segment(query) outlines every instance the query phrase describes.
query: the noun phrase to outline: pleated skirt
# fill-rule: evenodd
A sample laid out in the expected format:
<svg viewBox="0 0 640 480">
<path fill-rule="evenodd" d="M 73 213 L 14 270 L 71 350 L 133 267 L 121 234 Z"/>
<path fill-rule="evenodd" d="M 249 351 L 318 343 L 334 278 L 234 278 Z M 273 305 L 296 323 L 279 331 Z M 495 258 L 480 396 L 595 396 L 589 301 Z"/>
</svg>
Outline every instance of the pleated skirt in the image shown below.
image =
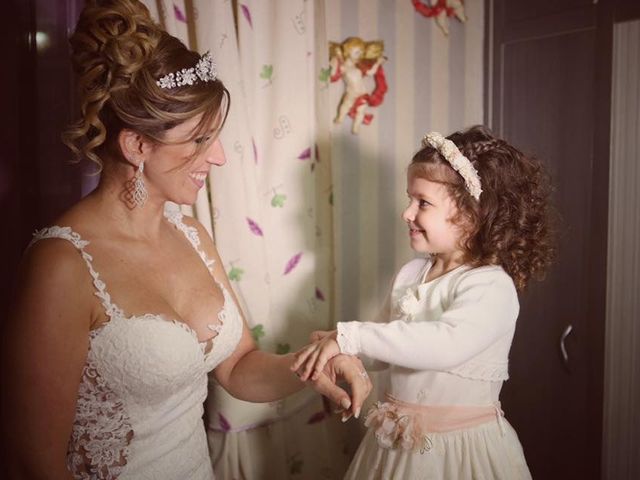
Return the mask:
<svg viewBox="0 0 640 480">
<path fill-rule="evenodd" d="M 398 448 L 384 448 L 379 445 L 373 429 L 369 429 L 360 445 L 345 477 L 346 480 L 427 480 L 528 480 L 532 478 L 527 465 L 521 445 L 515 431 L 507 421 L 502 419 L 502 429 L 496 420 L 463 430 L 429 434 L 430 450 L 423 452 Z"/>
</svg>

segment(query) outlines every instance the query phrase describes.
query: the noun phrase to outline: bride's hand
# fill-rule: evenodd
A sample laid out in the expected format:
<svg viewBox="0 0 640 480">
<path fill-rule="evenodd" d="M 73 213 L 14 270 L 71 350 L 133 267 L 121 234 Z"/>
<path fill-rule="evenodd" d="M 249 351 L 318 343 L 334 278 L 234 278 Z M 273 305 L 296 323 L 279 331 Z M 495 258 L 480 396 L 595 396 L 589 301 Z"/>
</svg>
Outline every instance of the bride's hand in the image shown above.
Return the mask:
<svg viewBox="0 0 640 480">
<path fill-rule="evenodd" d="M 337 336 L 337 331 L 317 331 L 312 333 L 311 338 L 314 342 L 298 351 L 295 355 L 296 360 L 291 367 L 291 371 L 297 371 L 300 378 L 304 381 L 309 379 L 316 380 L 329 360 L 340 353 L 340 349 L 336 340 Z"/>
<path fill-rule="evenodd" d="M 364 401 L 365 401 L 372 389 L 372 384 L 360 360 L 354 356 L 341 354 L 332 358 L 326 365 L 323 371 L 316 380 L 311 381 L 314 389 L 344 409 L 342 420 L 344 422 L 353 415 L 358 418 Z M 342 380 L 346 381 L 350 388 L 351 398 L 349 398 L 349 394 L 335 384 L 338 380 Z"/>
</svg>

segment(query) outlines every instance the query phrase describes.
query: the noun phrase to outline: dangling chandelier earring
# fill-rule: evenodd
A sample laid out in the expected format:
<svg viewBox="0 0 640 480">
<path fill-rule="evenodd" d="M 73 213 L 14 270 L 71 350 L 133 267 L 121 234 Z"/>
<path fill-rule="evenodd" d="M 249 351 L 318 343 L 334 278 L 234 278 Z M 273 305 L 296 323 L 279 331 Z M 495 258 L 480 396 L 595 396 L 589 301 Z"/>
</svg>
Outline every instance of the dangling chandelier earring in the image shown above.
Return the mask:
<svg viewBox="0 0 640 480">
<path fill-rule="evenodd" d="M 135 174 L 133 181 L 133 185 L 132 200 L 135 206 L 142 207 L 145 203 L 148 197 L 148 193 L 145 186 L 143 177 L 144 167 L 144 161 L 141 161 Z"/>
</svg>

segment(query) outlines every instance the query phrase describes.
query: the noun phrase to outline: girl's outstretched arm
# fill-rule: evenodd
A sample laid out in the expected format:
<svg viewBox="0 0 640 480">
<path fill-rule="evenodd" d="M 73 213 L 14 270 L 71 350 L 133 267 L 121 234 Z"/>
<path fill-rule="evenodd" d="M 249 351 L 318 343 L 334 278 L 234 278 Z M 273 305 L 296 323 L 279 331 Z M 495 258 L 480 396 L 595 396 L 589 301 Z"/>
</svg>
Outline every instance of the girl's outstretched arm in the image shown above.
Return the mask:
<svg viewBox="0 0 640 480">
<path fill-rule="evenodd" d="M 292 368 L 293 371 L 297 371 L 302 380 L 307 380 L 311 374 L 312 380 L 316 380 L 329 360 L 340 353 L 340 348 L 337 342 L 337 330 L 331 330 L 329 331 L 314 331 L 310 336 L 310 344 L 295 354 L 296 360 Z M 390 289 L 385 299 L 383 306 L 373 320 L 374 323 L 385 323 L 389 321 L 391 310 L 391 293 L 392 289 Z M 376 359 L 369 359 L 362 357 L 364 363 L 367 370 L 380 370 L 386 368 L 388 365 Z"/>
<path fill-rule="evenodd" d="M 357 355 L 363 354 L 372 358 L 406 368 L 444 370 L 456 367 L 482 352 L 500 338 L 513 333 L 519 310 L 517 294 L 512 280 L 504 271 L 482 267 L 469 272 L 458 283 L 451 303 L 438 319 L 416 319 L 410 322 L 397 320 L 384 324 L 369 322 L 338 322 L 337 342 L 342 353 Z"/>
</svg>

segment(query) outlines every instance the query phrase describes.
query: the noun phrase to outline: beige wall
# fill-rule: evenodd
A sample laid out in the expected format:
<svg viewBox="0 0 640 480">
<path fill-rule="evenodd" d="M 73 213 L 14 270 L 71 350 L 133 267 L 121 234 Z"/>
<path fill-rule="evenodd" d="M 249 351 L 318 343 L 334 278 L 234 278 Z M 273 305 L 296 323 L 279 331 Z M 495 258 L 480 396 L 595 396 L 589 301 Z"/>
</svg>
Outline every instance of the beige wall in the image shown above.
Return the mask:
<svg viewBox="0 0 640 480">
<path fill-rule="evenodd" d="M 640 49 L 640 21 L 616 24 L 614 31 L 611 156 L 610 179 L 608 273 L 605 378 L 603 460 L 603 478 L 609 480 L 640 479 L 640 346 L 640 193 Z"/>
</svg>

